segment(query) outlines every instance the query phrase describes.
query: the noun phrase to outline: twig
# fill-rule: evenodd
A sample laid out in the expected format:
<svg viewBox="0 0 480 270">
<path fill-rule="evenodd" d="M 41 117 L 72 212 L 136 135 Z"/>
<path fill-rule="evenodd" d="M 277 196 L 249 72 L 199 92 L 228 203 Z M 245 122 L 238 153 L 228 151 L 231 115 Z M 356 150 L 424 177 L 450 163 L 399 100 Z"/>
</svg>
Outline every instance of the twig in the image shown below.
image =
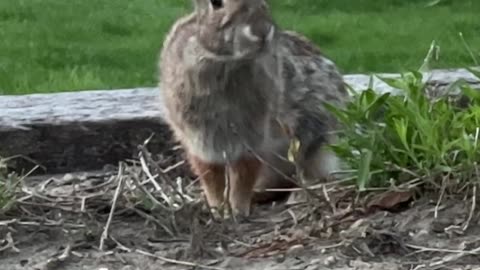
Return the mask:
<svg viewBox="0 0 480 270">
<path fill-rule="evenodd" d="M 183 160 L 178 162 L 177 163 L 166 168 L 161 170 L 162 172 L 162 173 L 166 174 L 171 171 L 185 164 L 186 162 L 187 161 Z"/>
<path fill-rule="evenodd" d="M 82 197 L 81 200 L 81 205 L 80 210 L 81 212 L 85 212 L 86 206 L 86 201 L 87 197 Z"/>
<path fill-rule="evenodd" d="M 41 165 L 36 161 L 35 160 L 28 157 L 29 156 L 19 155 L 15 155 L 3 159 L 4 162 L 7 162 L 14 159 L 20 158 L 25 160 L 31 162 L 31 163 L 36 165 L 35 168 L 41 168 L 45 170 L 46 170 L 46 167 Z"/>
<path fill-rule="evenodd" d="M 390 166 L 394 169 L 405 173 L 410 175 L 416 178 L 421 178 L 417 173 L 413 172 L 413 171 L 403 167 L 401 167 L 396 164 L 389 162 L 385 162 L 386 165 Z"/>
<path fill-rule="evenodd" d="M 34 269 L 43 270 L 48 270 L 59 269 L 64 262 L 69 258 L 72 253 L 72 246 L 68 245 L 65 249 L 60 255 L 49 258 L 49 259 L 34 266 Z"/>
<path fill-rule="evenodd" d="M 294 223 L 293 227 L 294 226 L 297 226 L 299 222 L 297 217 L 294 212 L 290 209 L 286 209 L 288 210 L 286 212 L 291 216 Z"/>
<path fill-rule="evenodd" d="M 189 202 L 191 202 L 195 201 L 195 199 L 187 194 L 182 184 L 183 184 L 183 178 L 177 176 L 176 181 L 178 189 L 177 190 L 180 195 L 183 199 L 185 203 L 185 199 L 186 200 Z"/>
<path fill-rule="evenodd" d="M 79 224 L 64 223 L 60 221 L 58 222 L 51 222 L 53 221 L 45 222 L 25 221 L 11 220 L 7 222 L 9 223 L 7 224 L 15 224 L 23 226 L 36 226 L 55 227 L 60 227 L 60 226 L 67 229 L 80 229 L 85 228 L 85 225 Z M 0 224 L 0 226 L 4 225 L 6 224 Z"/>
<path fill-rule="evenodd" d="M 334 214 L 336 213 L 336 209 L 335 205 L 332 201 L 328 193 L 328 191 L 326 187 L 327 186 L 323 186 L 322 191 L 324 195 L 326 201 L 330 206 L 332 213 Z"/>
<path fill-rule="evenodd" d="M 84 196 L 80 196 L 76 197 L 76 198 L 80 199 L 81 203 L 80 210 L 80 212 L 85 212 L 86 208 L 86 200 L 89 199 L 97 197 L 101 197 L 105 193 L 102 191 L 95 193 Z"/>
<path fill-rule="evenodd" d="M 158 259 L 167 263 L 175 264 L 178 265 L 191 267 L 203 269 L 212 270 L 227 270 L 224 268 L 215 267 L 203 265 L 190 262 L 176 260 L 167 258 L 150 253 L 136 248 L 136 252 L 142 255 Z"/>
<path fill-rule="evenodd" d="M 477 183 L 473 186 L 473 190 L 472 192 L 473 194 L 472 199 L 472 203 L 470 211 L 469 216 L 462 229 L 465 232 L 468 228 L 473 218 L 475 211 L 476 207 L 477 193 Z"/>
<path fill-rule="evenodd" d="M 223 157 L 225 161 L 224 179 L 225 183 L 224 196 L 224 200 L 222 209 L 226 208 L 231 217 L 234 222 L 236 221 L 236 217 L 234 213 L 230 202 L 231 188 L 231 182 L 230 173 L 231 165 L 227 156 L 226 152 L 224 150 L 223 155 Z M 222 218 L 226 218 L 224 216 L 225 212 L 224 210 L 221 214 Z"/>
<path fill-rule="evenodd" d="M 24 175 L 20 177 L 17 181 L 16 180 L 14 184 L 13 182 L 12 188 L 14 189 L 29 176 L 41 166 L 37 165 L 29 171 Z"/>
<path fill-rule="evenodd" d="M 340 247 L 345 246 L 346 242 L 347 242 L 346 240 L 342 240 L 341 242 L 335 244 L 323 246 L 318 246 L 315 248 L 322 250 L 332 249 Z"/>
<path fill-rule="evenodd" d="M 446 256 L 439 260 L 435 261 L 431 263 L 419 265 L 416 268 L 415 266 L 414 270 L 429 268 L 435 267 L 433 268 L 439 267 L 448 263 L 456 261 L 468 255 L 476 255 L 480 254 L 480 247 L 476 248 L 476 249 L 468 251 L 457 251 L 451 252 L 449 253 L 454 253 Z M 440 251 L 438 250 L 431 250 L 434 251 Z M 441 250 L 444 252 L 446 251 Z"/>
<path fill-rule="evenodd" d="M 112 221 L 116 206 L 118 198 L 120 193 L 123 188 L 124 177 L 121 175 L 123 170 L 123 167 L 121 162 L 120 164 L 117 177 L 118 179 L 118 185 L 114 195 L 113 201 L 110 213 L 108 219 L 101 237 L 100 242 L 99 249 L 103 251 L 104 249 L 104 242 L 108 237 L 108 232 Z"/>
<path fill-rule="evenodd" d="M 235 243 L 244 247 L 250 248 L 253 246 L 250 244 L 246 243 L 239 240 L 235 239 L 228 235 L 223 233 L 217 233 L 217 235 Z"/>
<path fill-rule="evenodd" d="M 29 188 L 25 186 L 22 187 L 22 192 L 23 192 L 34 197 L 40 198 L 41 199 L 45 201 L 47 201 L 53 203 L 57 203 L 57 200 L 53 199 L 50 198 L 41 194 L 36 191 Z"/>
<path fill-rule="evenodd" d="M 0 226 L 7 226 L 13 224 L 15 224 L 17 221 L 17 219 L 12 219 L 10 220 L 6 220 L 0 221 Z"/>
<path fill-rule="evenodd" d="M 133 250 L 129 248 L 120 243 L 117 239 L 112 236 L 110 238 L 115 242 L 120 249 L 129 253 L 133 252 L 131 251 Z"/>
<path fill-rule="evenodd" d="M 108 179 L 107 181 L 103 181 L 97 185 L 93 186 L 86 187 L 78 190 L 79 191 L 85 191 L 98 190 L 106 186 L 107 186 L 112 183 L 112 182 L 116 177 L 115 175 L 111 175 Z M 108 176 L 106 175 L 105 175 L 104 179 Z"/>
<path fill-rule="evenodd" d="M 168 227 L 158 220 L 152 216 L 134 207 L 132 207 L 128 209 L 130 209 L 136 213 L 140 216 L 146 218 L 144 219 L 149 220 L 153 222 L 164 229 L 166 233 L 167 233 L 172 237 L 176 236 L 175 235 Z"/>
<path fill-rule="evenodd" d="M 402 189 L 406 189 L 409 190 L 423 184 L 424 182 L 425 181 L 421 178 L 416 178 L 398 186 L 398 188 Z"/>
<path fill-rule="evenodd" d="M 163 199 L 170 204 L 171 204 L 170 200 L 166 194 L 164 194 L 162 187 L 156 182 L 154 177 L 151 173 L 146 163 L 145 159 L 143 155 L 140 155 L 140 159 L 141 165 L 143 172 L 147 175 L 147 179 L 152 183 L 156 190 L 156 191 L 160 192 Z"/>
<path fill-rule="evenodd" d="M 5 246 L 1 247 L 0 248 L 0 252 L 4 251 L 8 249 L 12 249 L 15 252 L 19 253 L 20 251 L 19 249 L 15 247 L 15 243 L 11 235 L 11 232 L 8 232 L 5 240 L 8 243 Z"/>
<path fill-rule="evenodd" d="M 203 174 L 191 181 L 192 182 L 188 184 L 185 188 L 187 190 L 194 186 L 199 182 L 201 177 L 204 177 L 202 176 L 206 173 L 203 173 Z"/>
<path fill-rule="evenodd" d="M 327 183 L 316 184 L 311 186 L 306 186 L 303 188 L 268 188 L 263 190 L 263 191 L 272 192 L 296 192 L 305 190 L 305 189 L 313 191 L 315 190 L 322 189 L 327 186 L 334 186 L 342 184 L 350 181 L 355 179 L 355 177 L 350 177 L 352 178 L 346 178 L 341 180 L 329 182 Z"/>
<path fill-rule="evenodd" d="M 171 209 L 170 209 L 164 205 L 153 196 L 140 182 L 138 178 L 134 176 L 135 177 L 132 177 L 133 180 L 139 189 L 150 198 L 150 200 L 163 209 L 167 211 L 171 211 Z"/>
<path fill-rule="evenodd" d="M 173 183 L 173 181 L 167 177 L 167 174 L 163 173 L 163 169 L 154 162 L 150 154 L 146 148 L 148 141 L 146 141 L 144 145 L 140 147 L 140 151 L 139 155 L 141 160 L 143 159 L 143 163 L 142 168 L 147 170 L 149 172 L 148 166 L 146 166 L 147 161 L 152 165 L 153 165 L 158 172 L 155 178 L 150 174 L 149 180 L 150 178 L 156 183 L 157 191 L 159 191 L 166 202 L 175 208 L 176 206 L 171 201 L 170 197 L 164 192 L 165 188 L 161 187 L 154 179 L 159 177 L 164 184 L 169 186 L 172 190 L 181 200 L 182 204 L 186 204 L 186 199 L 177 189 Z M 157 188 L 160 187 L 160 189 Z"/>
<path fill-rule="evenodd" d="M 62 262 L 66 260 L 69 257 L 72 250 L 72 246 L 69 244 L 62 253 L 58 257 L 49 260 L 49 264 L 52 263 Z"/>
<path fill-rule="evenodd" d="M 464 253 L 467 255 L 473 255 L 477 254 L 480 250 L 479 248 L 478 250 L 476 249 L 471 251 L 461 250 L 446 249 L 436 248 L 427 247 L 411 244 L 405 244 L 405 246 L 414 249 L 418 251 L 415 253 L 424 252 L 435 252 L 446 253 L 455 254 Z"/>
<path fill-rule="evenodd" d="M 157 176 L 167 185 L 171 187 L 173 191 L 177 194 L 182 201 L 182 204 L 185 204 L 185 199 L 172 183 L 172 181 L 166 177 L 167 175 L 161 167 L 156 164 L 151 157 L 151 154 L 147 151 L 147 146 L 151 139 L 153 138 L 154 134 L 153 134 L 146 140 L 145 140 L 143 145 L 139 146 L 140 151 L 139 155 L 142 162 L 143 162 L 142 167 L 145 171 L 145 168 L 149 172 L 146 162 L 147 160 L 152 165 L 154 165 L 158 172 L 159 172 Z M 160 191 L 165 198 L 164 198 L 170 205 L 172 204 L 169 200 L 167 195 L 163 193 L 163 188 L 154 181 L 153 182 L 158 191 Z M 155 179 L 150 173 L 149 178 L 150 180 Z"/>
<path fill-rule="evenodd" d="M 448 176 L 443 177 L 442 186 L 440 196 L 436 204 L 434 214 L 434 219 L 436 219 L 438 218 L 438 214 L 439 208 L 443 199 L 446 189 L 447 184 L 447 179 L 449 176 L 449 174 L 446 175 Z"/>
<path fill-rule="evenodd" d="M 49 178 L 40 185 L 39 190 L 40 192 L 44 192 L 44 191 L 51 182 L 55 181 L 54 178 Z"/>
</svg>

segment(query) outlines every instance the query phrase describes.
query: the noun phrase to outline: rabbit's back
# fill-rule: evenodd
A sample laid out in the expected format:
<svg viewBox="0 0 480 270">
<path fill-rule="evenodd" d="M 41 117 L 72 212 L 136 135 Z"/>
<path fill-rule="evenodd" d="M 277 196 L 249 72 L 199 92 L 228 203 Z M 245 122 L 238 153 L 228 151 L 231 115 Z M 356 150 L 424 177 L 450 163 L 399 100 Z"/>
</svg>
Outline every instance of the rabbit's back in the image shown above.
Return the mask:
<svg viewBox="0 0 480 270">
<path fill-rule="evenodd" d="M 338 70 L 337 66 L 330 60 L 309 40 L 297 33 L 288 31 L 283 31 L 280 40 L 280 49 L 283 56 L 283 76 L 285 88 L 284 95 L 284 105 L 283 112 L 287 114 L 299 116 L 297 113 L 302 111 L 312 113 L 317 118 L 322 118 L 326 125 L 335 125 L 336 120 L 324 109 L 323 102 L 329 102 L 341 106 L 348 96 L 342 76 Z"/>
<path fill-rule="evenodd" d="M 325 102 L 342 107 L 349 96 L 341 74 L 335 64 L 324 55 L 314 43 L 296 32 L 284 31 L 279 38 L 280 44 L 279 49 L 283 57 L 283 70 L 282 74 L 285 89 L 279 117 L 294 131 L 294 135 L 301 141 L 300 157 L 298 161 L 306 172 L 306 178 L 314 178 L 323 177 L 331 171 L 336 169 L 336 159 L 332 153 L 325 152 L 323 147 L 327 144 L 333 142 L 335 138 L 335 130 L 339 128 L 337 119 L 324 107 Z"/>
</svg>

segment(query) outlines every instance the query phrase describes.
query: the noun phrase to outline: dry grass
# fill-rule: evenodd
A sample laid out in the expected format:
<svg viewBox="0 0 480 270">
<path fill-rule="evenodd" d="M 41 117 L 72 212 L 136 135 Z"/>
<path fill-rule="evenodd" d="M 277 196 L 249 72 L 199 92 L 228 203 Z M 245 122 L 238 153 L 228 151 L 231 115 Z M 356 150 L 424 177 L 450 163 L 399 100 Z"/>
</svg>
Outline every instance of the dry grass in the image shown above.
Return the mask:
<svg viewBox="0 0 480 270">
<path fill-rule="evenodd" d="M 430 264 L 437 266 L 456 262 L 460 259 L 478 254 L 478 247 L 461 250 L 423 246 L 414 241 L 406 240 L 407 229 L 398 228 L 378 229 L 377 218 L 383 219 L 377 209 L 390 211 L 406 209 L 413 198 L 413 193 L 394 191 L 387 192 L 383 191 L 371 192 L 369 196 L 358 197 L 355 185 L 345 185 L 338 182 L 307 187 L 318 195 L 308 200 L 299 200 L 290 204 L 267 209 L 256 208 L 257 215 L 245 223 L 235 223 L 230 220 L 216 220 L 205 207 L 195 178 L 191 177 L 182 156 L 181 149 L 175 148 L 163 155 L 153 156 L 149 153 L 146 144 L 140 147 L 138 159 L 121 162 L 115 170 L 97 174 L 69 175 L 44 179 L 39 182 L 35 178 L 23 179 L 23 185 L 15 190 L 14 206 L 2 215 L 0 233 L 4 240 L 0 242 L 0 253 L 18 251 L 20 246 L 30 239 L 28 235 L 40 231 L 66 231 L 68 236 L 81 234 L 80 240 L 70 241 L 58 253 L 43 264 L 46 269 L 51 269 L 93 249 L 112 254 L 132 253 L 151 258 L 170 264 L 201 269 L 225 269 L 216 265 L 227 255 L 248 259 L 272 257 L 291 252 L 295 249 L 308 250 L 342 250 L 348 253 L 373 254 L 383 254 L 385 249 L 395 248 L 401 254 L 448 254 L 445 258 Z M 125 227 L 138 226 L 130 230 L 145 230 L 145 234 L 151 236 L 131 241 L 132 236 L 121 234 Z M 182 243 L 183 256 L 160 249 L 177 242 Z M 22 239 L 21 234 L 7 233 L 1 228 L 19 232 L 27 231 Z M 472 214 L 472 218 L 464 219 L 465 224 L 479 219 Z M 199 262 L 199 258 L 208 258 L 211 263 Z M 228 248 L 218 249 L 219 243 Z"/>
</svg>

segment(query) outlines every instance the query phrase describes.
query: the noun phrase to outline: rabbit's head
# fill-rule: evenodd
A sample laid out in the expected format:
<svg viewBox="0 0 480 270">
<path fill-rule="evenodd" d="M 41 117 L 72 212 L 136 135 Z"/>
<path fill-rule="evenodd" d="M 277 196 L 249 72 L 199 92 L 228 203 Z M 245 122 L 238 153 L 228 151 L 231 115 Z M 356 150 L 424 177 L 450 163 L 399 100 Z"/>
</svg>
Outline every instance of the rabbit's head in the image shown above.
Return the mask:
<svg viewBox="0 0 480 270">
<path fill-rule="evenodd" d="M 275 26 L 270 14 L 269 8 L 265 0 L 193 0 L 195 5 L 197 21 L 197 25 L 196 38 L 203 48 L 207 50 L 212 57 L 232 59 L 243 59 L 256 57 L 269 49 L 275 36 Z"/>
</svg>

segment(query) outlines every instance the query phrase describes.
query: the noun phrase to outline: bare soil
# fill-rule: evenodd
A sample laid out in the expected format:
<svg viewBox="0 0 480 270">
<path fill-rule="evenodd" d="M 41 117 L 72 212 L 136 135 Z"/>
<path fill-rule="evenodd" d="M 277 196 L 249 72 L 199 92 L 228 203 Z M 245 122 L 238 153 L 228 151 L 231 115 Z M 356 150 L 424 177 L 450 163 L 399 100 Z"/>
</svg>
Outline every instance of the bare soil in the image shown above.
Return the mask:
<svg viewBox="0 0 480 270">
<path fill-rule="evenodd" d="M 332 269 L 480 269 L 480 216 L 476 206 L 476 190 L 465 190 L 464 198 L 444 195 L 441 201 L 435 195 L 425 195 L 418 199 L 414 193 L 393 192 L 389 194 L 380 192 L 359 196 L 351 187 L 328 185 L 317 191 L 318 197 L 309 197 L 307 201 L 295 200 L 282 204 L 255 207 L 252 217 L 247 221 L 215 220 L 205 207 L 199 188 L 179 156 L 171 155 L 154 160 L 144 153 L 138 161 L 131 161 L 96 172 L 26 178 L 18 193 L 16 206 L 0 216 L 0 270 L 103 269 L 139 270 L 162 269 L 259 269 L 265 270 L 296 269 L 306 270 Z"/>
</svg>

